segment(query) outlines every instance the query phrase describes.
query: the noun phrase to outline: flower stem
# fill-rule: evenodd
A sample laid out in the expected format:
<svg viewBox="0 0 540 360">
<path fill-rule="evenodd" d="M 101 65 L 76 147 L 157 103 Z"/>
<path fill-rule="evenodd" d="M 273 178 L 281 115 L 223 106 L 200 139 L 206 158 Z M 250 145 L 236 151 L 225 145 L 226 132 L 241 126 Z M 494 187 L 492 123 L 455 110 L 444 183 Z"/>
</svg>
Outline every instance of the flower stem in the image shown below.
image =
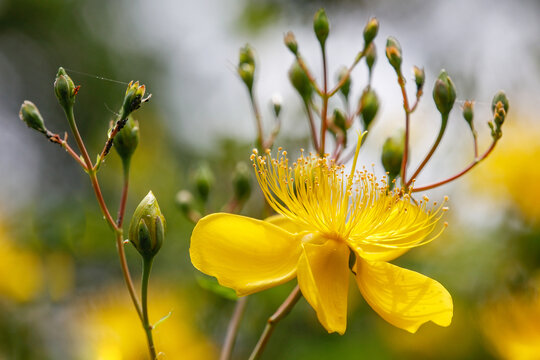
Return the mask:
<svg viewBox="0 0 540 360">
<path fill-rule="evenodd" d="M 261 336 L 252 353 L 249 358 L 249 360 L 255 360 L 259 358 L 263 352 L 278 322 L 288 315 L 292 309 L 301 297 L 302 295 L 299 286 L 297 285 L 290 294 L 287 298 L 278 309 L 268 320 L 265 328 Z"/>
<path fill-rule="evenodd" d="M 127 158 L 123 159 L 122 163 L 123 167 L 123 186 L 121 198 L 118 213 L 117 220 L 116 222 L 118 227 L 121 228 L 123 224 L 124 217 L 127 198 L 129 186 L 129 181 L 130 163 L 131 159 L 129 157 Z"/>
<path fill-rule="evenodd" d="M 402 93 L 403 101 L 403 105 L 405 113 L 405 131 L 404 148 L 401 167 L 401 179 L 402 185 L 406 187 L 406 175 L 407 165 L 409 154 L 409 147 L 410 125 L 410 113 L 411 113 L 409 105 L 408 98 L 405 86 L 405 80 L 402 75 L 400 70 L 397 74 L 398 78 L 398 83 L 400 87 Z"/>
<path fill-rule="evenodd" d="M 254 114 L 256 122 L 257 130 L 257 135 L 256 144 L 257 148 L 261 151 L 264 151 L 263 147 L 264 139 L 262 123 L 262 119 L 258 105 L 252 90 L 250 90 L 249 93 L 250 100 Z"/>
<path fill-rule="evenodd" d="M 321 128 L 320 143 L 319 154 L 322 158 L 324 156 L 325 148 L 325 137 L 327 129 L 327 117 L 329 96 L 328 91 L 327 61 L 325 46 L 323 44 L 322 49 L 323 73 L 323 92 L 322 99 L 321 122 Z"/>
<path fill-rule="evenodd" d="M 229 360 L 232 354 L 236 338 L 240 324 L 242 318 L 246 307 L 248 297 L 246 296 L 238 299 L 235 305 L 233 315 L 229 323 L 223 347 L 220 356 L 219 360 Z"/>
<path fill-rule="evenodd" d="M 142 316 L 143 326 L 146 334 L 148 345 L 149 352 L 151 360 L 155 360 L 157 356 L 153 340 L 152 331 L 153 328 L 149 321 L 147 300 L 148 288 L 149 277 L 151 270 L 152 266 L 153 258 L 143 258 L 143 265 L 141 285 Z"/>
</svg>

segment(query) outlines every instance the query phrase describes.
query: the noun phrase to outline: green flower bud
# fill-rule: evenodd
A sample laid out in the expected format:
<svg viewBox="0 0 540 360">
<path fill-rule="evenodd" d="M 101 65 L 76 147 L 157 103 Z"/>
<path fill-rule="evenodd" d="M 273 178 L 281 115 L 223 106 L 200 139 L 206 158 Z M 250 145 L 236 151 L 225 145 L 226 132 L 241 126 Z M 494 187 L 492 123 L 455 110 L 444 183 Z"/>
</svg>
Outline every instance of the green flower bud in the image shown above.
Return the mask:
<svg viewBox="0 0 540 360">
<path fill-rule="evenodd" d="M 313 24 L 313 28 L 316 36 L 321 46 L 324 47 L 327 38 L 329 33 L 329 22 L 325 10 L 321 7 L 316 13 L 314 17 Z"/>
<path fill-rule="evenodd" d="M 471 130 L 475 130 L 473 128 L 474 108 L 474 103 L 471 101 L 466 101 L 463 105 L 462 113 L 465 120 L 471 128 Z"/>
<path fill-rule="evenodd" d="M 139 85 L 138 81 L 135 82 L 131 81 L 128 85 L 122 106 L 120 115 L 121 119 L 125 119 L 134 111 L 140 108 L 141 104 L 148 101 L 151 97 L 151 93 L 144 99 L 145 91 L 145 85 Z"/>
<path fill-rule="evenodd" d="M 372 42 L 376 36 L 378 32 L 379 27 L 379 23 L 377 19 L 375 18 L 371 18 L 366 25 L 363 32 L 364 41 L 366 46 Z"/>
<path fill-rule="evenodd" d="M 176 202 L 177 205 L 182 213 L 186 216 L 190 215 L 189 214 L 193 209 L 193 203 L 194 201 L 193 196 L 189 191 L 185 190 L 182 190 L 177 193 L 175 198 Z"/>
<path fill-rule="evenodd" d="M 505 113 L 508 113 L 509 106 L 509 102 L 507 97 L 503 90 L 498 91 L 493 98 L 492 103 L 492 111 L 495 115 L 496 106 L 498 102 L 501 102 L 503 106 Z"/>
<path fill-rule="evenodd" d="M 197 194 L 202 201 L 205 202 L 207 201 L 209 193 L 215 181 L 214 176 L 211 170 L 207 164 L 201 164 L 195 172 L 193 178 Z"/>
<path fill-rule="evenodd" d="M 415 81 L 417 88 L 417 92 L 420 92 L 423 88 L 425 81 L 425 73 L 423 68 L 421 69 L 414 65 L 413 70 Z"/>
<path fill-rule="evenodd" d="M 367 66 L 369 71 L 371 72 L 374 64 L 375 64 L 377 58 L 376 49 L 375 43 L 371 42 L 367 47 L 365 51 L 365 55 L 366 63 Z"/>
<path fill-rule="evenodd" d="M 244 63 L 239 66 L 237 71 L 240 77 L 247 87 L 250 92 L 252 91 L 253 84 L 254 78 L 254 73 L 255 69 L 254 65 L 248 63 Z"/>
<path fill-rule="evenodd" d="M 289 71 L 289 78 L 293 86 L 304 100 L 304 101 L 308 101 L 312 96 L 314 90 L 312 85 L 307 75 L 296 60 L 291 67 Z"/>
<path fill-rule="evenodd" d="M 496 105 L 494 113 L 494 121 L 498 129 L 500 129 L 506 117 L 506 112 L 504 108 L 504 104 L 500 100 Z"/>
<path fill-rule="evenodd" d="M 340 83 L 344 77 L 347 77 L 345 81 L 339 90 L 343 95 L 346 99 L 348 99 L 350 91 L 351 85 L 351 77 L 346 66 L 344 66 L 339 69 L 337 76 L 338 83 Z"/>
<path fill-rule="evenodd" d="M 54 84 L 54 90 L 57 98 L 60 104 L 65 110 L 72 107 L 75 101 L 75 97 L 78 89 L 78 87 L 76 88 L 71 78 L 67 74 L 64 68 L 60 67 L 57 73 L 56 78 Z"/>
<path fill-rule="evenodd" d="M 433 98 L 435 102 L 437 108 L 443 117 L 447 117 L 453 106 L 456 98 L 456 94 L 455 87 L 451 79 L 447 74 L 445 70 L 442 70 L 438 78 L 435 83 L 433 91 Z"/>
<path fill-rule="evenodd" d="M 127 121 L 125 125 L 118 133 L 114 139 L 113 144 L 117 152 L 124 162 L 129 160 L 135 151 L 138 145 L 139 139 L 139 129 L 138 122 L 134 120 L 132 116 L 129 116 Z"/>
<path fill-rule="evenodd" d="M 31 101 L 25 100 L 20 108 L 19 117 L 28 127 L 47 135 L 47 130 L 44 124 L 44 121 L 38 109 Z"/>
<path fill-rule="evenodd" d="M 360 99 L 359 107 L 360 111 L 361 118 L 365 129 L 368 130 L 370 126 L 378 111 L 379 105 L 379 101 L 377 96 L 375 92 L 370 89 L 366 89 L 363 93 Z"/>
<path fill-rule="evenodd" d="M 272 96 L 271 101 L 271 105 L 274 112 L 275 117 L 278 118 L 282 107 L 282 103 L 283 101 L 282 96 L 278 93 L 276 93 Z"/>
<path fill-rule="evenodd" d="M 343 138 L 343 145 L 346 146 L 347 142 L 347 130 L 348 126 L 345 114 L 339 109 L 335 109 L 333 113 L 328 120 L 329 124 L 328 128 L 333 135 L 337 138 Z"/>
<path fill-rule="evenodd" d="M 397 39 L 393 37 L 389 37 L 387 40 L 386 49 L 386 55 L 390 64 L 394 68 L 396 72 L 401 72 L 402 56 L 402 52 L 401 47 Z"/>
<path fill-rule="evenodd" d="M 253 48 L 248 44 L 247 43 L 244 47 L 240 48 L 239 54 L 239 58 L 238 67 L 240 67 L 244 64 L 248 64 L 252 66 L 254 69 L 255 65 L 255 54 Z"/>
<path fill-rule="evenodd" d="M 298 45 L 295 37 L 293 33 L 289 31 L 289 32 L 286 33 L 284 37 L 284 42 L 287 47 L 295 56 L 298 55 Z"/>
<path fill-rule="evenodd" d="M 144 259 L 152 259 L 159 251 L 163 243 L 165 228 L 165 219 L 161 212 L 157 201 L 152 192 L 150 191 L 147 196 L 143 199 L 137 207 L 132 217 L 127 237 Z"/>
<path fill-rule="evenodd" d="M 248 199 L 250 195 L 251 191 L 251 183 L 250 179 L 251 173 L 250 168 L 243 162 L 239 162 L 236 166 L 233 175 L 233 179 L 232 179 L 235 198 L 239 201 L 242 202 Z"/>
<path fill-rule="evenodd" d="M 404 135 L 402 131 L 399 134 L 393 137 L 387 138 L 383 145 L 382 156 L 381 158 L 383 166 L 385 170 L 388 174 L 389 179 L 388 180 L 390 185 L 395 178 L 400 174 L 401 168 L 404 149 Z"/>
</svg>

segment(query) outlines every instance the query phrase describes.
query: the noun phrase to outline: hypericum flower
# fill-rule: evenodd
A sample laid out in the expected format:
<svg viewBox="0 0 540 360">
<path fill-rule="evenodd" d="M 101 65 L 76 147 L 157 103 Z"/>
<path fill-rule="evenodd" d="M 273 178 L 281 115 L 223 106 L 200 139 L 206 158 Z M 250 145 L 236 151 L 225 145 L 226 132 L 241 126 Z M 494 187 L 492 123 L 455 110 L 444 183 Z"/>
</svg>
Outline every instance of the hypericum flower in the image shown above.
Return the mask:
<svg viewBox="0 0 540 360">
<path fill-rule="evenodd" d="M 399 189 L 390 191 L 384 179 L 379 182 L 374 175 L 366 170 L 356 171 L 358 146 L 351 172 L 347 173 L 344 165 L 337 165 L 331 160 L 313 155 L 302 155 L 295 163 L 289 164 L 286 151 L 278 150 L 277 158 L 273 158 L 268 150 L 265 156 L 258 156 L 256 149 L 251 157 L 260 186 L 269 204 L 280 214 L 263 221 L 233 214 L 219 213 L 206 216 L 197 223 L 191 238 L 190 254 L 193 265 L 202 272 L 217 278 L 220 284 L 235 290 L 240 297 L 287 282 L 296 276 L 303 295 L 316 312 L 319 320 L 328 332 L 344 333 L 346 328 L 347 303 L 350 269 L 355 274 L 357 284 L 363 296 L 372 308 L 389 323 L 413 333 L 424 323 L 430 320 L 441 326 L 448 326 L 451 322 L 453 307 L 451 296 L 441 284 L 423 275 L 388 263 L 410 249 L 430 242 L 440 234 L 431 235 L 445 208 L 444 203 L 431 210 L 427 209 L 427 198 L 418 204 Z"/>
</svg>

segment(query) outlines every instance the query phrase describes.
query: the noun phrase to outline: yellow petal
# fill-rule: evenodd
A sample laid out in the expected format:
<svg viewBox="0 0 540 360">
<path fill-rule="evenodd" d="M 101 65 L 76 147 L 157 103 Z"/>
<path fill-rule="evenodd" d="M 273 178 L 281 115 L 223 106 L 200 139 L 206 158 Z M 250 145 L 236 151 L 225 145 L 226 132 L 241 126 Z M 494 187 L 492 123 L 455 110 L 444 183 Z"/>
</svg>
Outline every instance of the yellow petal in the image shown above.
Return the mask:
<svg viewBox="0 0 540 360">
<path fill-rule="evenodd" d="M 279 215 L 274 215 L 269 217 L 264 220 L 265 221 L 282 228 L 287 231 L 291 233 L 299 233 L 303 231 L 308 231 L 304 224 L 300 224 L 292 221 L 286 217 L 278 214 Z"/>
<path fill-rule="evenodd" d="M 237 215 L 217 213 L 205 217 L 198 222 L 192 233 L 190 249 L 190 255 L 193 265 L 203 273 L 216 277 L 221 285 L 234 289 L 240 297 L 259 291 L 284 283 L 295 277 L 297 265 L 301 252 L 300 242 L 299 238 L 284 230 L 267 222 Z"/>
<path fill-rule="evenodd" d="M 342 334 L 346 331 L 347 303 L 349 280 L 349 271 L 348 267 L 349 249 L 345 244 L 332 240 L 328 240 L 322 244 L 303 243 L 303 252 L 298 265 L 298 282 L 303 295 L 315 310 L 319 320 L 329 333 L 336 332 Z"/>
<path fill-rule="evenodd" d="M 363 296 L 368 303 L 380 316 L 393 325 L 415 334 L 420 325 L 428 321 L 432 321 L 438 325 L 443 326 L 450 325 L 453 313 L 453 305 L 451 296 L 445 288 L 438 282 L 416 272 L 399 267 L 385 262 L 369 262 L 357 257 L 357 274 L 356 278 L 358 286 Z"/>
</svg>

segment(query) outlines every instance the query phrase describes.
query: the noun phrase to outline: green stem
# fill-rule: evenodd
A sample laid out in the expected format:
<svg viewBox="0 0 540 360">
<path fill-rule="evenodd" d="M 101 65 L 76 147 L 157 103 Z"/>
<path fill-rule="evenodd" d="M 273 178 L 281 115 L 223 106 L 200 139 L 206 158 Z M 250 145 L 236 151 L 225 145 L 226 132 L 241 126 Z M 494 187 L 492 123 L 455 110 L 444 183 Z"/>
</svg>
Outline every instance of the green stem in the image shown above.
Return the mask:
<svg viewBox="0 0 540 360">
<path fill-rule="evenodd" d="M 248 296 L 246 296 L 238 299 L 235 305 L 234 312 L 229 323 L 223 347 L 220 356 L 219 360 L 229 360 L 232 354 L 237 334 L 239 329 L 240 323 L 244 313 L 246 307 Z"/>
<path fill-rule="evenodd" d="M 329 96 L 328 91 L 327 61 L 325 46 L 323 44 L 321 50 L 322 50 L 323 70 L 323 92 L 322 99 L 323 105 L 322 103 L 321 118 L 321 128 L 320 143 L 319 154 L 322 158 L 324 156 L 325 148 L 325 137 L 327 129 L 327 117 Z"/>
<path fill-rule="evenodd" d="M 143 326 L 146 334 L 150 356 L 151 360 L 155 360 L 157 356 L 153 340 L 152 331 L 153 328 L 149 321 L 147 300 L 148 288 L 149 277 L 151 270 L 153 258 L 143 258 L 143 268 L 141 288 L 142 315 Z"/>
</svg>

